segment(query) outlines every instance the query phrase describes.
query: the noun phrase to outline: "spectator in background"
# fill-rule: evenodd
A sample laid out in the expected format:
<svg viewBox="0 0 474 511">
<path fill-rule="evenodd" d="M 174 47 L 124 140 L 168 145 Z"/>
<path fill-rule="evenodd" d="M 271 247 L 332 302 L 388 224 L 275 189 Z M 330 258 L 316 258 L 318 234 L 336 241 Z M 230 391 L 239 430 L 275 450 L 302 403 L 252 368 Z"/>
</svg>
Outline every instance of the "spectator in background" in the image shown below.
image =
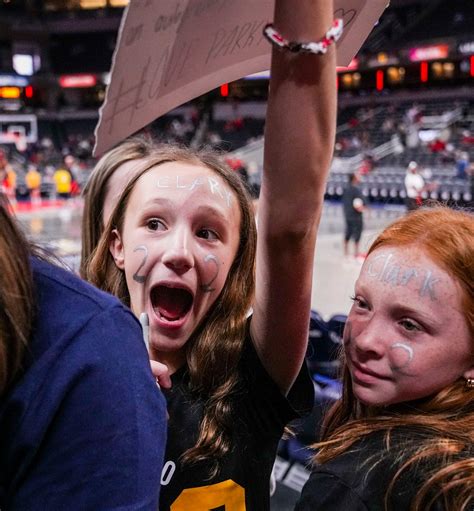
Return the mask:
<svg viewBox="0 0 474 511">
<path fill-rule="evenodd" d="M 72 180 L 73 180 L 71 171 L 68 168 L 66 164 L 64 164 L 56 170 L 53 176 L 56 188 L 56 197 L 64 199 L 69 199 L 71 195 L 72 187 Z"/>
<path fill-rule="evenodd" d="M 465 146 L 469 146 L 474 145 L 474 134 L 473 134 L 468 130 L 464 130 L 462 134 L 462 136 L 461 143 Z"/>
<path fill-rule="evenodd" d="M 55 169 L 53 165 L 48 164 L 44 166 L 42 178 L 41 197 L 49 199 L 54 198 L 55 194 L 55 190 L 56 188 L 54 178 Z"/>
<path fill-rule="evenodd" d="M 79 195 L 80 193 L 79 177 L 81 172 L 81 170 L 74 156 L 69 154 L 64 157 L 64 163 L 65 167 L 71 175 L 71 196 L 75 197 Z"/>
<path fill-rule="evenodd" d="M 5 194 L 8 198 L 11 204 L 16 204 L 16 183 L 17 177 L 16 173 L 13 168 L 8 161 L 6 152 L 2 149 L 0 149 L 0 192 Z"/>
<path fill-rule="evenodd" d="M 460 152 L 456 160 L 456 177 L 460 179 L 466 179 L 468 175 L 469 163 L 469 156 L 467 152 Z"/>
<path fill-rule="evenodd" d="M 28 170 L 25 175 L 25 182 L 27 187 L 29 191 L 30 199 L 32 204 L 37 204 L 41 201 L 40 192 L 42 178 L 35 165 L 30 164 L 28 167 Z"/>
<path fill-rule="evenodd" d="M 430 149 L 432 153 L 443 153 L 446 149 L 446 142 L 440 138 L 436 138 L 435 140 L 428 144 L 428 146 Z"/>
<path fill-rule="evenodd" d="M 342 197 L 343 208 L 345 223 L 344 254 L 347 258 L 349 254 L 349 241 L 352 239 L 354 243 L 354 257 L 359 258 L 363 256 L 359 251 L 359 243 L 363 229 L 363 211 L 365 207 L 362 193 L 357 185 L 361 182 L 358 173 L 352 173 L 348 175 L 348 183 L 344 190 Z"/>
<path fill-rule="evenodd" d="M 393 132 L 395 128 L 395 123 L 393 118 L 392 117 L 388 117 L 383 121 L 382 126 L 382 128 L 381 128 L 384 133 L 389 133 L 389 134 L 393 133 Z"/>
<path fill-rule="evenodd" d="M 357 172 L 360 176 L 363 176 L 369 174 L 374 168 L 374 159 L 372 155 L 370 154 L 365 154 Z"/>
<path fill-rule="evenodd" d="M 410 125 L 417 124 L 421 121 L 422 113 L 418 105 L 417 104 L 413 104 L 407 111 L 405 115 L 406 122 Z"/>
<path fill-rule="evenodd" d="M 260 193 L 261 182 L 262 176 L 257 163 L 254 161 L 249 161 L 247 165 L 248 183 L 248 187 L 250 195 L 252 199 L 253 204 L 255 213 L 257 213 L 257 208 L 258 200 Z"/>
<path fill-rule="evenodd" d="M 425 189 L 425 181 L 419 172 L 419 166 L 414 160 L 408 165 L 404 182 L 406 191 L 406 202 L 407 210 L 411 211 L 416 209 L 422 205 L 422 193 Z"/>
</svg>

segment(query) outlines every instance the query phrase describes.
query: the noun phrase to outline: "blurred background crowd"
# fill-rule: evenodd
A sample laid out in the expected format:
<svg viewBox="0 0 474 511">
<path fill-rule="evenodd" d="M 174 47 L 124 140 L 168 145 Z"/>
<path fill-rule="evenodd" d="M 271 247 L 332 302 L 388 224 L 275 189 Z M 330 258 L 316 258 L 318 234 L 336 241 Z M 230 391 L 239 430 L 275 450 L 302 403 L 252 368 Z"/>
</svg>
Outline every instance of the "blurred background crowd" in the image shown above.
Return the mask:
<svg viewBox="0 0 474 511">
<path fill-rule="evenodd" d="M 304 467 L 308 454 L 301 448 L 315 440 L 315 428 L 325 403 L 338 397 L 340 389 L 335 378 L 337 367 L 336 357 L 347 312 L 346 304 L 332 301 L 331 288 L 350 291 L 357 268 L 343 265 L 343 218 L 342 199 L 352 175 L 356 174 L 365 217 L 364 230 L 368 235 L 405 211 L 411 198 L 421 203 L 433 198 L 454 207 L 472 207 L 474 192 L 474 15 L 472 0 L 393 0 L 349 67 L 338 69 L 338 120 L 333 162 L 327 188 L 316 274 L 320 290 L 326 279 L 332 279 L 325 296 L 313 302 L 308 359 L 321 404 L 295 437 L 282 442 L 275 473 L 279 489 L 273 509 L 287 509 L 308 475 Z M 73 265 L 79 253 L 81 192 L 94 165 L 94 131 L 110 77 L 110 68 L 121 17 L 128 0 L 0 0 L 0 186 L 34 239 L 50 244 Z M 257 205 L 262 167 L 268 73 L 259 73 L 222 86 L 164 115 L 144 129 L 163 141 L 181 142 L 196 147 L 207 145 L 222 151 L 230 166 L 243 177 Z M 407 188 L 407 175 L 411 172 L 421 176 L 422 184 L 415 198 Z M 318 341 L 317 353 L 311 346 Z"/>
</svg>

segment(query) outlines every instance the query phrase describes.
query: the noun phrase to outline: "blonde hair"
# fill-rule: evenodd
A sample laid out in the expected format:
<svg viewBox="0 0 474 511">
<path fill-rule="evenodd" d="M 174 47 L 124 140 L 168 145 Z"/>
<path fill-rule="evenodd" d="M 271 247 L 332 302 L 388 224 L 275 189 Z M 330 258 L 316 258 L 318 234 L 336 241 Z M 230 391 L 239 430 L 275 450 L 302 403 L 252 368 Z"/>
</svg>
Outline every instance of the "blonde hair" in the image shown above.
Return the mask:
<svg viewBox="0 0 474 511">
<path fill-rule="evenodd" d="M 119 297 L 125 304 L 130 305 L 130 297 L 123 271 L 118 269 L 109 251 L 113 228 L 122 229 L 130 196 L 138 179 L 150 169 L 166 162 L 182 162 L 205 166 L 221 177 L 234 193 L 238 201 L 241 217 L 239 246 L 222 291 L 211 308 L 193 333 L 186 345 L 190 387 L 206 399 L 206 408 L 196 444 L 183 455 L 184 462 L 194 462 L 206 459 L 215 465 L 213 473 L 218 469 L 219 458 L 229 451 L 231 443 L 233 400 L 239 378 L 238 365 L 247 331 L 247 314 L 253 300 L 255 283 L 256 227 L 251 201 L 238 175 L 228 168 L 216 154 L 205 150 L 195 151 L 177 146 L 162 145 L 155 148 L 128 183 L 85 269 L 85 277 L 98 287 Z"/>
<path fill-rule="evenodd" d="M 474 485 L 474 391 L 467 388 L 462 377 L 437 393 L 413 403 L 396 405 L 384 408 L 367 406 L 358 401 L 353 393 L 351 379 L 347 368 L 344 363 L 342 398 L 331 409 L 325 419 L 323 427 L 322 441 L 314 446 L 319 450 L 314 459 L 319 463 L 324 463 L 349 450 L 360 438 L 378 431 L 385 431 L 385 442 L 389 443 L 390 435 L 395 432 L 405 433 L 406 441 L 397 456 L 400 465 L 387 489 L 384 508 L 389 509 L 390 494 L 400 476 L 411 468 L 423 471 L 424 481 L 411 503 L 410 511 L 428 510 L 439 497 L 449 510 L 466 511 L 472 502 L 472 489 Z M 404 247 L 415 246 L 424 250 L 429 257 L 452 276 L 460 284 L 462 309 L 473 340 L 474 338 L 474 218 L 472 214 L 439 206 L 429 209 L 420 209 L 409 214 L 396 221 L 382 232 L 370 247 L 369 254 L 381 247 L 390 246 Z M 416 437 L 416 441 L 410 443 L 408 439 Z"/>
</svg>

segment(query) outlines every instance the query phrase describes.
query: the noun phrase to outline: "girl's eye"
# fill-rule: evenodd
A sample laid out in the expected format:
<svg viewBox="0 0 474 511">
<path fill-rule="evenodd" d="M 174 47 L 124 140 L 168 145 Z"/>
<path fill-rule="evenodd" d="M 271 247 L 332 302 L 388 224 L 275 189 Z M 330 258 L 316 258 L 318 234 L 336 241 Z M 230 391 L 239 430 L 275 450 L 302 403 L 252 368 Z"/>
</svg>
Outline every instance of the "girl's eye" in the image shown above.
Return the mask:
<svg viewBox="0 0 474 511">
<path fill-rule="evenodd" d="M 412 331 L 421 331 L 422 329 L 420 325 L 412 320 L 408 319 L 403 319 L 400 321 L 400 325 L 406 330 L 411 332 Z"/>
<path fill-rule="evenodd" d="M 213 231 L 209 229 L 201 229 L 197 232 L 197 236 L 204 239 L 209 240 L 215 240 L 219 239 L 218 234 Z"/>
<path fill-rule="evenodd" d="M 353 296 L 349 298 L 354 302 L 354 304 L 357 308 L 366 309 L 368 308 L 368 305 L 366 301 L 362 298 L 358 296 Z"/>
<path fill-rule="evenodd" d="M 147 228 L 152 231 L 164 230 L 165 228 L 164 224 L 159 220 L 155 218 L 148 220 L 146 224 Z"/>
</svg>

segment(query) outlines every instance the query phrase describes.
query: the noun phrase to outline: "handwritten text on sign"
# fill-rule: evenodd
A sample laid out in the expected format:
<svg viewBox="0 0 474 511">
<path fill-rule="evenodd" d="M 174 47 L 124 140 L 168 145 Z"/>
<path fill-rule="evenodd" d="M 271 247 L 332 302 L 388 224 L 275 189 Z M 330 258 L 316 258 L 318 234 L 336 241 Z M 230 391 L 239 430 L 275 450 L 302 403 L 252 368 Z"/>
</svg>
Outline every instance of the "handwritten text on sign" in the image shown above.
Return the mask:
<svg viewBox="0 0 474 511">
<path fill-rule="evenodd" d="M 262 35 L 263 26 L 272 19 L 275 0 L 131 0 L 123 18 L 113 62 L 111 79 L 96 131 L 95 154 L 100 154 L 168 111 L 224 83 L 235 80 L 249 74 L 269 69 L 271 48 Z M 347 65 L 358 50 L 385 8 L 388 0 L 335 0 L 335 17 L 343 17 L 345 30 L 338 44 L 338 65 Z"/>
</svg>

